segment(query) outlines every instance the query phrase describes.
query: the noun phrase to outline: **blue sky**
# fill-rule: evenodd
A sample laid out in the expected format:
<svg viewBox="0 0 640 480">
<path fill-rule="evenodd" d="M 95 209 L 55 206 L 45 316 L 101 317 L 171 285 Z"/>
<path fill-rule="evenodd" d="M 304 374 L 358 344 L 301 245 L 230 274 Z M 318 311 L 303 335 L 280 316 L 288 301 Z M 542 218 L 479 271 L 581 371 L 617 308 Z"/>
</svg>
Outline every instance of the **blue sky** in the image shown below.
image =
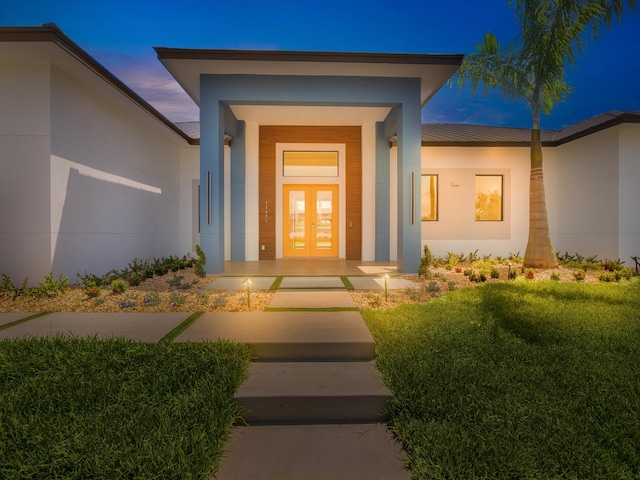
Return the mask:
<svg viewBox="0 0 640 480">
<path fill-rule="evenodd" d="M 159 0 L 100 1 L 90 0 L 23 0 L 4 3 L 0 10 L 0 26 L 33 26 L 54 22 L 77 44 L 173 121 L 198 120 L 197 109 L 156 58 L 153 46 L 188 48 L 292 50 L 409 53 L 470 53 L 486 31 L 494 31 L 505 44 L 517 34 L 518 30 L 507 0 L 425 0 L 421 1 L 337 0 L 308 1 L 304 0 L 237 0 L 233 1 Z M 542 128 L 559 129 L 609 110 L 640 110 L 640 12 L 631 12 L 598 41 L 588 47 L 576 70 L 570 72 L 568 79 L 575 90 L 573 94 L 542 121 Z M 469 90 L 445 86 L 423 110 L 423 123 L 466 123 L 529 128 L 530 116 L 526 105 L 503 100 L 498 94 L 472 96 Z"/>
</svg>

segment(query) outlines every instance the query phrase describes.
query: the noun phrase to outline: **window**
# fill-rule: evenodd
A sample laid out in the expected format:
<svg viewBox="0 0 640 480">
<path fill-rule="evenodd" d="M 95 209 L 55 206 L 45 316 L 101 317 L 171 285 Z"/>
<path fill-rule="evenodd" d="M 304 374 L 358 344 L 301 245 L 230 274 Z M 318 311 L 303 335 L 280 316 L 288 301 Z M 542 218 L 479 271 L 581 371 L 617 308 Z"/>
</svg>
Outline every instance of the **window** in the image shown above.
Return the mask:
<svg viewBox="0 0 640 480">
<path fill-rule="evenodd" d="M 338 177 L 339 173 L 338 168 L 338 151 L 283 151 L 283 177 Z"/>
<path fill-rule="evenodd" d="M 476 175 L 476 189 L 475 212 L 475 221 L 503 221 L 503 175 Z"/>
<path fill-rule="evenodd" d="M 421 206 L 421 221 L 438 221 L 438 175 L 422 175 L 421 180 L 421 189 L 422 193 Z"/>
</svg>

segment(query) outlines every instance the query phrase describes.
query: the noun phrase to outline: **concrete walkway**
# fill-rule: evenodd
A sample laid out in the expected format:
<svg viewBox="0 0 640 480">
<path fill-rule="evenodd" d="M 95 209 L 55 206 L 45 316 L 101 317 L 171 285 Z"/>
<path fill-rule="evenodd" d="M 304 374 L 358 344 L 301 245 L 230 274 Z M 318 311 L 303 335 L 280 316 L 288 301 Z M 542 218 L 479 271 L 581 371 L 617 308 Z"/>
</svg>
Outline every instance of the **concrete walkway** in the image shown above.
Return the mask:
<svg viewBox="0 0 640 480">
<path fill-rule="evenodd" d="M 245 479 L 366 479 L 409 480 L 404 453 L 383 424 L 385 407 L 390 395 L 374 366 L 375 344 L 340 277 L 284 277 L 269 306 L 273 311 L 236 313 L 210 312 L 203 315 L 174 341 L 194 341 L 226 339 L 247 343 L 255 354 L 248 378 L 241 386 L 235 397 L 242 408 L 247 426 L 236 426 L 227 445 L 220 469 L 213 478 L 222 480 Z M 81 337 L 96 336 L 100 338 L 119 336 L 143 342 L 157 342 L 189 317 L 190 313 L 52 313 L 0 330 L 0 338 L 38 337 L 63 334 Z M 220 277 L 209 288 L 244 289 L 244 277 Z M 352 285 L 385 288 L 380 278 L 349 276 Z M 0 327 L 29 316 L 30 314 L 0 313 Z M 269 289 L 277 277 L 263 278 L 252 284 Z M 387 279 L 389 289 L 406 287 L 403 279 Z"/>
</svg>

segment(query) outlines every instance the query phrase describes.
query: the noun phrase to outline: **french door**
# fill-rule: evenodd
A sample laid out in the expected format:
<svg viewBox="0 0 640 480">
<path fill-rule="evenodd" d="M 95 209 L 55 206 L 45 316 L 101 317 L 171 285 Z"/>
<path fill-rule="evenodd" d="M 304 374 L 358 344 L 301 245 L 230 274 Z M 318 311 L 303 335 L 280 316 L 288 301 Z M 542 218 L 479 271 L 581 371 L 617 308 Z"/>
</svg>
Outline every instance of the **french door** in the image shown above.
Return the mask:
<svg viewBox="0 0 640 480">
<path fill-rule="evenodd" d="M 284 257 L 301 256 L 314 257 L 321 256 L 338 257 L 339 226 L 338 215 L 338 185 L 310 185 L 284 184 L 283 189 L 283 252 Z"/>
</svg>

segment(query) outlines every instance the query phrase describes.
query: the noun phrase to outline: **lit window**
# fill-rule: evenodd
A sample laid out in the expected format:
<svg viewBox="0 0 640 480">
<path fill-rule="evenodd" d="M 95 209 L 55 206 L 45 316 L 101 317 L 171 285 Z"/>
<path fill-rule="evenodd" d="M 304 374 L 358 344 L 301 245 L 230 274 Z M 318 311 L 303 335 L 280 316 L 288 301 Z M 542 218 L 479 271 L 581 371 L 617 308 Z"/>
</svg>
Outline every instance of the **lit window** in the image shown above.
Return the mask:
<svg viewBox="0 0 640 480">
<path fill-rule="evenodd" d="M 338 151 L 283 151 L 283 177 L 336 177 L 339 175 L 338 170 Z"/>
<path fill-rule="evenodd" d="M 503 175 L 476 175 L 476 189 L 475 212 L 475 217 L 476 221 L 503 221 Z"/>
<path fill-rule="evenodd" d="M 438 220 L 438 175 L 422 175 L 421 180 L 421 189 L 422 193 L 421 206 L 421 221 L 434 221 Z"/>
</svg>

